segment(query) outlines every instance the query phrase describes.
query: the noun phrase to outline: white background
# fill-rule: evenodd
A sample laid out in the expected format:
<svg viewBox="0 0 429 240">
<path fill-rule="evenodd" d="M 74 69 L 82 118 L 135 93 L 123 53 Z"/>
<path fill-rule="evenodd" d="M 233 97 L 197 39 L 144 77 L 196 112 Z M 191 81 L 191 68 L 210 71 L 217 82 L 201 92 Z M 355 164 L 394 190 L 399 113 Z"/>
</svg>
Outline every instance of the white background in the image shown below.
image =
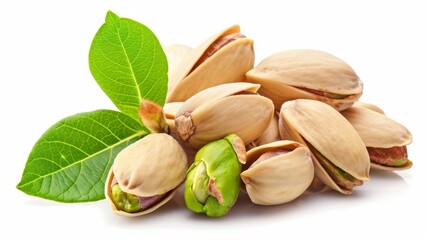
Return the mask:
<svg viewBox="0 0 429 240">
<path fill-rule="evenodd" d="M 429 237 L 428 156 L 428 42 L 428 7 L 426 1 L 293 1 L 184 1 L 36 1 L 0 1 L 0 102 L 1 106 L 0 129 L 1 152 L 0 197 L 0 239 L 84 239 L 179 238 L 187 236 L 193 239 L 223 239 L 228 236 L 244 238 L 265 239 L 271 238 L 298 239 L 330 238 L 335 239 L 422 239 Z M 93 36 L 103 23 L 107 10 L 111 10 L 120 16 L 134 19 L 151 28 L 163 45 L 182 43 L 194 47 L 211 35 L 233 24 L 240 24 L 244 34 L 255 41 L 256 63 L 270 54 L 284 50 L 302 48 L 320 49 L 331 53 L 344 60 L 354 68 L 364 83 L 364 93 L 361 100 L 374 103 L 384 109 L 387 115 L 406 126 L 414 135 L 413 143 L 409 147 L 409 156 L 414 162 L 412 169 L 400 172 L 371 172 L 371 180 L 355 190 L 353 195 L 345 196 L 332 192 L 311 196 L 306 196 L 285 205 L 268 207 L 254 206 L 242 195 L 229 214 L 223 218 L 213 219 L 194 214 L 186 209 L 180 194 L 156 212 L 139 218 L 128 219 L 113 214 L 105 200 L 90 203 L 64 204 L 28 196 L 16 189 L 32 146 L 46 129 L 59 120 L 75 113 L 105 108 L 116 109 L 91 77 L 88 65 L 88 52 Z"/>
</svg>

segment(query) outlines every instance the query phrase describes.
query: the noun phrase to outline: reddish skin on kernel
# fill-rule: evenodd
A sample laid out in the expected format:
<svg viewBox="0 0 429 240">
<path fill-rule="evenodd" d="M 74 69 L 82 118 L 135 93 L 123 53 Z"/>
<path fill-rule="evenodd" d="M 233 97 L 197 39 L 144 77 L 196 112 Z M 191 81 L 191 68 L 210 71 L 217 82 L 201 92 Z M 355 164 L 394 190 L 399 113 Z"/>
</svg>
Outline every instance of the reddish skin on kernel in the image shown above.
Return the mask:
<svg viewBox="0 0 429 240">
<path fill-rule="evenodd" d="M 211 178 L 209 180 L 208 189 L 208 193 L 212 196 L 216 198 L 219 204 L 222 204 L 224 201 L 222 194 L 218 188 L 215 183 L 215 179 Z"/>
<path fill-rule="evenodd" d="M 280 149 L 273 149 L 270 151 L 266 152 L 259 156 L 258 160 L 257 158 L 252 164 L 251 162 L 250 168 L 254 167 L 255 166 L 263 161 L 264 161 L 271 158 L 282 154 L 286 154 L 292 151 L 285 149 L 278 148 Z"/>
<path fill-rule="evenodd" d="M 315 95 L 316 95 L 332 99 L 343 99 L 347 97 L 349 95 L 338 94 L 334 93 L 330 93 L 325 91 L 316 90 L 302 87 L 297 87 L 300 89 L 306 91 Z"/>
<path fill-rule="evenodd" d="M 139 204 L 142 209 L 140 210 L 144 210 L 149 208 L 155 205 L 161 201 L 166 197 L 168 196 L 170 192 L 166 192 L 168 193 L 152 196 L 148 197 L 144 197 L 138 196 L 138 198 Z"/>
<path fill-rule="evenodd" d="M 367 147 L 371 162 L 382 165 L 389 166 L 397 166 L 397 164 L 396 164 L 398 160 L 403 160 L 408 158 L 407 150 L 406 146 L 398 146 L 400 147 L 384 148 L 377 148 Z"/>
</svg>

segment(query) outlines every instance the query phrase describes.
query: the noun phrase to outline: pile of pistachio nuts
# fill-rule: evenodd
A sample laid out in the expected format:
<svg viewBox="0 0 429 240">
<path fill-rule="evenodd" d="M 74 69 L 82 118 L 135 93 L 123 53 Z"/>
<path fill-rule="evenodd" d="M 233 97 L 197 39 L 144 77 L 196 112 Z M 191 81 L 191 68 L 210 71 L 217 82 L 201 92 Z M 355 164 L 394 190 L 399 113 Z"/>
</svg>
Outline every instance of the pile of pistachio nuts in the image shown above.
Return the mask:
<svg viewBox="0 0 429 240">
<path fill-rule="evenodd" d="M 413 165 L 407 155 L 407 147 L 412 141 L 412 135 L 404 126 L 385 115 L 383 111 L 375 105 L 358 101 L 363 92 L 363 83 L 352 68 L 342 60 L 328 53 L 317 50 L 291 50 L 279 52 L 267 57 L 255 66 L 254 41 L 241 34 L 239 25 L 234 25 L 209 38 L 196 48 L 178 44 L 165 47 L 169 65 L 169 77 L 167 101 L 163 107 L 149 101 L 142 101 L 139 111 L 140 118 L 152 133 L 133 143 L 118 153 L 111 168 L 105 187 L 106 197 L 115 213 L 131 217 L 143 215 L 154 211 L 166 203 L 183 187 L 183 196 L 187 209 L 213 217 L 225 216 L 234 205 L 240 193 L 248 195 L 249 201 L 259 205 L 275 205 L 288 203 L 305 193 L 316 193 L 331 190 L 347 195 L 352 194 L 354 189 L 370 179 L 370 169 L 391 171 L 408 169 Z"/>
</svg>

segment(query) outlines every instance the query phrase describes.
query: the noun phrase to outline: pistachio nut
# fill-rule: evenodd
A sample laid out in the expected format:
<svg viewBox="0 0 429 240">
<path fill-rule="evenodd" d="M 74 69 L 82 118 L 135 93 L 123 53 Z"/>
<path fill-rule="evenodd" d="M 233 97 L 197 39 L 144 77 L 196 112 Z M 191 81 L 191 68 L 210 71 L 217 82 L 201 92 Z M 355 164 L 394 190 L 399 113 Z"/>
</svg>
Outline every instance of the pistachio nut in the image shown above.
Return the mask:
<svg viewBox="0 0 429 240">
<path fill-rule="evenodd" d="M 148 128 L 151 132 L 156 133 L 168 133 L 169 130 L 166 122 L 166 118 L 162 107 L 156 103 L 149 100 L 142 100 L 140 106 L 138 110 L 138 114 L 143 125 Z"/>
<path fill-rule="evenodd" d="M 354 103 L 353 107 L 359 107 L 369 109 L 373 111 L 377 112 L 381 114 L 385 114 L 384 110 L 383 110 L 379 107 L 371 103 L 363 102 L 362 102 L 359 101 Z"/>
<path fill-rule="evenodd" d="M 169 74 L 168 89 L 169 91 L 174 88 L 177 83 L 177 78 L 173 78 L 172 75 L 175 70 L 180 64 L 186 57 L 191 52 L 192 48 L 189 46 L 182 44 L 173 44 L 165 47 L 164 46 L 164 51 L 166 55 L 168 63 L 168 76 Z"/>
<path fill-rule="evenodd" d="M 367 148 L 371 163 L 371 168 L 383 170 L 402 170 L 409 169 L 412 165 L 412 161 L 408 160 L 407 145 L 411 144 L 412 140 L 412 136 L 408 129 L 399 123 L 391 119 L 385 115 L 366 108 L 354 106 L 340 113 L 352 124 L 352 125 L 360 135 Z"/>
<path fill-rule="evenodd" d="M 118 153 L 108 175 L 105 190 L 106 197 L 115 213 L 122 216 L 132 217 L 147 214 L 157 209 L 170 200 L 179 188 L 185 179 L 188 165 L 185 153 L 179 143 L 172 137 L 164 133 L 152 133 L 137 141 L 131 144 Z"/>
<path fill-rule="evenodd" d="M 269 125 L 266 130 L 262 133 L 260 137 L 259 137 L 253 142 L 253 146 L 258 146 L 262 145 L 281 140 L 278 124 L 279 118 L 277 113 L 275 113 Z"/>
<path fill-rule="evenodd" d="M 240 176 L 245 185 L 246 191 L 253 203 L 261 205 L 274 205 L 286 203 L 291 201 L 302 195 L 310 185 L 314 177 L 314 169 L 309 149 L 305 146 L 297 142 L 286 140 L 268 143 L 254 148 L 247 152 L 247 161 L 243 168 L 244 170 Z"/>
<path fill-rule="evenodd" d="M 220 217 L 226 215 L 237 200 L 240 189 L 240 180 L 241 164 L 246 162 L 246 156 L 244 144 L 238 136 L 234 134 L 229 134 L 224 138 L 209 143 L 204 146 L 197 152 L 194 163 L 190 167 L 187 174 L 184 193 L 184 198 L 187 208 L 197 213 L 204 213 L 208 216 L 213 217 Z"/>
<path fill-rule="evenodd" d="M 214 35 L 209 38 L 200 45 L 187 53 L 181 62 L 174 68 L 169 75 L 169 80 L 171 83 L 171 87 L 168 91 L 167 102 L 176 102 L 185 101 L 192 96 L 204 89 L 225 83 L 236 82 L 242 81 L 246 72 L 252 68 L 254 64 L 254 56 L 253 41 L 241 34 L 239 25 L 233 25 Z"/>
<path fill-rule="evenodd" d="M 361 97 L 363 89 L 363 84 L 352 68 L 342 60 L 328 53 L 317 50 L 291 50 L 277 53 L 270 56 L 261 61 L 258 65 L 246 73 L 246 81 L 261 84 L 260 94 L 269 97 L 274 103 L 277 110 L 280 110 L 282 104 L 287 101 L 297 99 L 311 99 L 325 102 L 340 111 L 349 107 Z"/>
<path fill-rule="evenodd" d="M 363 185 L 363 181 L 369 180 L 370 160 L 365 145 L 359 135 L 353 127 L 340 113 L 330 106 L 322 102 L 305 99 L 296 100 L 285 102 L 282 106 L 280 114 L 279 128 L 282 139 L 289 139 L 297 141 L 309 147 L 312 154 L 313 163 L 315 167 L 315 175 L 319 179 L 326 185 L 339 192 L 346 194 L 351 194 L 355 186 Z"/>
<path fill-rule="evenodd" d="M 212 141 L 219 139 L 230 133 L 236 133 L 246 145 L 258 138 L 265 130 L 269 125 L 274 114 L 274 106 L 271 100 L 256 93 L 260 85 L 256 84 L 241 82 L 220 85 L 206 89 L 198 93 L 186 101 L 176 114 L 175 121 L 176 130 L 179 136 L 184 142 L 197 149 Z"/>
</svg>

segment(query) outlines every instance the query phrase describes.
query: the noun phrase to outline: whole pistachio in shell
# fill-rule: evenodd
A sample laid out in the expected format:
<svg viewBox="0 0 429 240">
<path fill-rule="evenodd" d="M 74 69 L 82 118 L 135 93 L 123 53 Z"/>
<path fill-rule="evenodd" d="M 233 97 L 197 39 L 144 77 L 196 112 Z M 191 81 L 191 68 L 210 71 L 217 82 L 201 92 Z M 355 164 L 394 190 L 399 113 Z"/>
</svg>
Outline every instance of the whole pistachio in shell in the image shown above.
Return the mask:
<svg viewBox="0 0 429 240">
<path fill-rule="evenodd" d="M 305 192 L 312 182 L 314 175 L 314 169 L 309 149 L 305 146 L 297 142 L 284 140 L 261 145 L 252 149 L 247 152 L 247 161 L 243 168 L 244 170 L 240 176 L 245 185 L 246 191 L 253 203 L 261 205 L 274 205 L 286 203 L 295 199 Z"/>
<path fill-rule="evenodd" d="M 402 170 L 409 169 L 412 165 L 412 161 L 408 160 L 407 145 L 411 144 L 412 140 L 412 136 L 408 129 L 399 123 L 391 119 L 385 115 L 363 107 L 356 107 L 354 106 L 340 113 L 352 124 L 352 125 L 360 135 L 367 148 L 371 163 L 371 168 L 383 170 Z"/>
<path fill-rule="evenodd" d="M 340 113 L 330 106 L 324 103 L 314 100 L 301 99 L 285 102 L 282 106 L 280 114 L 279 127 L 282 139 L 289 139 L 297 141 L 309 147 L 312 153 L 312 157 L 315 168 L 315 175 L 319 179 L 326 185 L 339 192 L 346 194 L 351 194 L 356 186 L 362 185 L 364 181 L 369 180 L 370 160 L 365 145 L 359 135 L 353 127 Z"/>
<path fill-rule="evenodd" d="M 192 96 L 201 91 L 207 88 L 226 83 L 237 82 L 242 81 L 246 72 L 252 68 L 254 64 L 254 56 L 253 41 L 241 34 L 239 25 L 233 25 L 213 35 L 197 47 L 188 52 L 181 62 L 174 67 L 169 75 L 169 82 L 171 82 L 168 91 L 167 102 L 176 102 L 185 101 Z"/>
<path fill-rule="evenodd" d="M 223 138 L 212 142 L 205 145 L 197 152 L 194 163 L 190 167 L 187 174 L 184 193 L 184 197 L 187 208 L 197 213 L 204 213 L 208 216 L 213 217 L 220 217 L 226 215 L 237 200 L 240 189 L 240 174 L 242 165 L 246 160 L 245 146 L 239 137 L 234 134 L 230 134 Z"/>
<path fill-rule="evenodd" d="M 266 129 L 269 125 L 274 114 L 274 106 L 271 100 L 256 93 L 260 85 L 256 84 L 241 82 L 224 84 L 206 89 L 198 93 L 186 101 L 176 114 L 175 123 L 177 134 L 185 143 L 197 149 L 208 143 L 221 138 L 231 133 L 235 133 L 242 139 L 245 144 L 249 144 L 260 136 Z"/>
<path fill-rule="evenodd" d="M 152 133 L 137 141 L 131 144 L 118 153 L 108 175 L 105 190 L 106 197 L 115 213 L 122 216 L 133 217 L 147 214 L 157 209 L 170 200 L 176 192 L 185 179 L 188 165 L 186 155 L 179 143 L 172 137 L 164 133 Z"/>
<path fill-rule="evenodd" d="M 277 53 L 270 56 L 261 61 L 258 65 L 246 73 L 246 81 L 261 84 L 260 94 L 268 97 L 273 100 L 277 110 L 280 110 L 281 105 L 286 101 L 297 99 L 310 99 L 324 102 L 332 106 L 339 111 L 346 109 L 359 99 L 362 94 L 363 88 L 363 84 L 352 68 L 342 60 L 326 52 L 315 50 L 290 50 Z"/>
</svg>

